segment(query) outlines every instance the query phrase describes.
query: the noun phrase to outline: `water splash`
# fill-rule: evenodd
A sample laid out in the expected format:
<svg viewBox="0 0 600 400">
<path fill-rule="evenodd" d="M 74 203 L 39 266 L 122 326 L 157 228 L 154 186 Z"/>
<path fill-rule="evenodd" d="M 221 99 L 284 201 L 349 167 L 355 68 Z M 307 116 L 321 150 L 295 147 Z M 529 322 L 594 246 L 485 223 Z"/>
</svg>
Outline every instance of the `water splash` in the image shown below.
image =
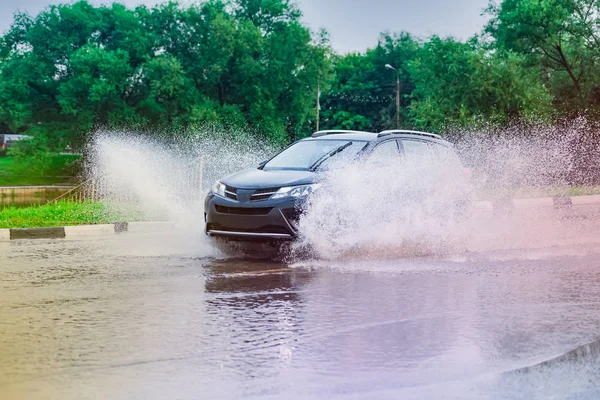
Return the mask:
<svg viewBox="0 0 600 400">
<path fill-rule="evenodd" d="M 313 256 L 327 259 L 344 257 L 359 258 L 405 257 L 414 255 L 460 251 L 473 235 L 499 240 L 497 236 L 488 234 L 493 227 L 458 218 L 448 206 L 452 193 L 452 177 L 438 170 L 438 189 L 423 198 L 411 198 L 410 193 L 423 189 L 423 175 L 399 165 L 369 165 L 352 163 L 340 165 L 322 175 L 324 186 L 313 195 L 299 224 L 301 240 L 296 249 L 310 247 Z M 252 134 L 207 127 L 196 131 L 168 137 L 151 136 L 133 132 L 101 130 L 96 133 L 90 147 L 89 175 L 99 182 L 98 189 L 106 201 L 115 206 L 133 210 L 147 220 L 168 220 L 200 231 L 203 227 L 203 198 L 214 181 L 242 169 L 254 167 L 277 152 L 277 147 L 267 145 Z M 499 197 L 508 196 L 508 189 L 516 187 L 534 188 L 572 184 L 591 184 L 600 181 L 599 161 L 600 147 L 596 127 L 583 118 L 570 123 L 549 127 L 527 127 L 515 126 L 499 130 L 453 132 L 452 136 L 466 166 L 472 169 L 474 191 L 500 190 Z M 526 190 L 520 195 L 527 196 Z"/>
<path fill-rule="evenodd" d="M 231 132 L 208 127 L 204 129 L 180 135 L 178 140 L 168 140 L 162 135 L 149 136 L 134 132 L 103 130 L 96 132 L 89 148 L 88 176 L 96 180 L 98 189 L 103 200 L 115 207 L 140 214 L 144 220 L 167 220 L 183 225 L 196 226 L 199 230 L 203 229 L 203 200 L 209 188 L 215 180 L 244 168 L 256 165 L 276 150 L 258 141 L 251 135 L 245 132 Z"/>
<path fill-rule="evenodd" d="M 450 209 L 452 202 L 452 180 L 459 178 L 436 170 L 437 176 L 429 177 L 430 173 L 411 172 L 401 165 L 368 166 L 359 163 L 341 167 L 323 175 L 326 190 L 316 192 L 309 203 L 299 225 L 302 239 L 300 248 L 311 248 L 315 257 L 328 259 L 347 258 L 383 258 L 452 253 L 472 249 L 485 249 L 530 247 L 538 243 L 559 243 L 564 226 L 556 212 L 549 213 L 530 210 L 507 217 L 478 213 L 466 219 L 459 219 Z M 483 197 L 497 201 L 515 196 L 526 197 L 539 194 L 541 188 L 553 187 L 562 190 L 570 184 L 597 184 L 600 180 L 597 127 L 583 118 L 556 126 L 513 126 L 502 129 L 454 132 L 453 137 L 464 164 L 472 170 L 473 200 Z M 416 202 L 412 194 L 426 189 L 431 182 L 427 182 L 428 177 L 434 180 L 435 190 Z M 539 232 L 534 226 L 548 227 L 549 231 Z M 525 230 L 533 235 L 521 234 Z"/>
<path fill-rule="evenodd" d="M 428 177 L 424 177 L 424 170 L 420 168 L 407 169 L 400 161 L 383 166 L 360 162 L 351 163 L 326 172 L 322 178 L 323 187 L 312 196 L 299 223 L 300 240 L 299 247 L 311 249 L 318 258 L 361 257 L 373 257 L 380 258 L 416 255 L 423 252 L 446 251 L 456 248 L 464 231 L 465 213 L 469 212 L 461 198 L 463 184 L 452 170 L 440 170 Z"/>
<path fill-rule="evenodd" d="M 465 163 L 473 169 L 475 182 L 478 188 L 493 188 L 497 189 L 523 187 L 529 188 L 581 184 L 585 185 L 598 184 L 600 172 L 596 166 L 600 147 L 598 131 L 600 127 L 584 118 L 579 118 L 552 126 L 525 126 L 516 124 L 502 129 L 493 128 L 478 130 L 452 132 L 450 136 Z"/>
</svg>

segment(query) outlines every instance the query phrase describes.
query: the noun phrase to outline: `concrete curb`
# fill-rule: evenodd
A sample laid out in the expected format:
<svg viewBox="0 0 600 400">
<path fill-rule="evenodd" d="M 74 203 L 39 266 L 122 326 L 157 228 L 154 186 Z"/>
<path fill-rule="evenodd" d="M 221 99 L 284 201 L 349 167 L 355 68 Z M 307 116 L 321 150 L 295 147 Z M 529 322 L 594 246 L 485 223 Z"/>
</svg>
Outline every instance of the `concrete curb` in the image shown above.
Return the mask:
<svg viewBox="0 0 600 400">
<path fill-rule="evenodd" d="M 107 235 L 116 233 L 116 229 L 115 225 L 111 224 L 107 224 L 105 225 L 77 226 L 67 226 L 63 228 L 65 233 L 65 237 L 76 237 L 94 235 Z"/>
<path fill-rule="evenodd" d="M 555 197 L 519 199 L 506 199 L 490 201 L 475 201 L 472 206 L 476 209 L 480 209 L 496 211 L 506 211 L 512 209 L 543 208 L 567 208 L 575 205 L 600 204 L 600 195 L 594 195 L 592 196 Z"/>
<path fill-rule="evenodd" d="M 94 225 L 68 226 L 64 227 L 38 228 L 22 228 L 0 229 L 0 241 L 5 241 L 23 239 L 64 239 L 77 238 L 89 236 L 102 236 L 113 235 L 125 232 L 159 232 L 174 228 L 174 224 L 166 222 L 119 222 L 121 223 Z"/>
<path fill-rule="evenodd" d="M 53 227 L 51 228 L 32 228 L 14 229 L 10 229 L 10 240 L 21 239 L 61 239 L 65 238 L 65 227 Z"/>
<path fill-rule="evenodd" d="M 127 230 L 129 232 L 152 232 L 168 230 L 175 228 L 175 223 L 171 222 L 129 222 Z"/>
</svg>

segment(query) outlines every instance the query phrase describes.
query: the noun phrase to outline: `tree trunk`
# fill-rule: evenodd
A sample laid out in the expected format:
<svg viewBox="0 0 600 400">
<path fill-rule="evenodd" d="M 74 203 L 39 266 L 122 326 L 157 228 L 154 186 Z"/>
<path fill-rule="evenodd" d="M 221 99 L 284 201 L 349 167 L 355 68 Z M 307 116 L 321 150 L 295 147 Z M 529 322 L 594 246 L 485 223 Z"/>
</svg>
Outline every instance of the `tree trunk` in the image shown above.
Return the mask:
<svg viewBox="0 0 600 400">
<path fill-rule="evenodd" d="M 565 56 L 560 45 L 556 45 L 555 48 L 558 52 L 561 59 L 561 63 L 565 68 L 570 77 L 573 82 L 576 89 L 578 93 L 580 98 L 581 98 L 581 88 L 579 83 L 579 79 L 575 77 L 575 76 L 572 69 Z"/>
</svg>

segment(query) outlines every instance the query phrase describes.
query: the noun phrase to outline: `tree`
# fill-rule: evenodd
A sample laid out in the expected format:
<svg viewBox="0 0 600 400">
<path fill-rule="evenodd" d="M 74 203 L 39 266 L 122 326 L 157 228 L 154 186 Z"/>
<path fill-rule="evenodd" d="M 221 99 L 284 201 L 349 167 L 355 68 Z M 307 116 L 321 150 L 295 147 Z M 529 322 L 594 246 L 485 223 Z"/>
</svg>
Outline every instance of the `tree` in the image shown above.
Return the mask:
<svg viewBox="0 0 600 400">
<path fill-rule="evenodd" d="M 395 106 L 396 76 L 394 72 L 385 68 L 385 64 L 391 64 L 400 71 L 402 85 L 401 118 L 403 125 L 407 127 L 413 126 L 408 116 L 407 107 L 410 103 L 410 97 L 413 87 L 412 79 L 407 68 L 409 62 L 414 56 L 419 46 L 418 42 L 407 33 L 394 34 L 382 34 L 377 47 L 367 50 L 365 54 L 352 53 L 334 58 L 334 79 L 328 92 L 324 95 L 323 104 L 323 125 L 330 129 L 342 129 L 379 130 L 395 128 Z"/>
<path fill-rule="evenodd" d="M 496 48 L 516 52 L 527 56 L 530 68 L 537 66 L 552 88 L 557 101 L 557 106 L 570 110 L 580 110 L 594 104 L 600 104 L 598 69 L 600 36 L 599 25 L 599 3 L 594 0 L 504 0 L 499 6 L 492 2 L 487 11 L 493 16 L 485 31 L 494 39 Z"/>
<path fill-rule="evenodd" d="M 137 106 L 138 111 L 149 121 L 157 127 L 162 125 L 173 128 L 185 125 L 184 121 L 178 121 L 183 116 L 187 116 L 190 112 L 195 94 L 190 80 L 185 74 L 181 64 L 176 58 L 166 55 L 162 55 L 147 62 L 142 68 L 142 86 L 147 92 L 144 99 Z"/>
<path fill-rule="evenodd" d="M 440 130 L 449 125 L 471 125 L 483 120 L 501 124 L 511 120 L 551 115 L 551 105 L 565 113 L 600 108 L 599 4 L 592 0 L 506 0 L 487 9 L 493 17 L 486 29 L 488 36 L 463 42 L 448 38 L 416 39 L 407 33 L 382 33 L 376 46 L 361 53 L 338 55 L 330 48 L 326 32 L 313 32 L 301 22 L 301 12 L 292 0 L 210 0 L 186 6 L 170 1 L 151 8 L 143 6 L 131 9 L 117 3 L 97 7 L 84 0 L 73 3 L 51 6 L 36 16 L 18 13 L 10 30 L 0 39 L 0 122 L 8 125 L 11 131 L 40 134 L 51 149 L 84 143 L 90 131 L 100 126 L 115 128 L 139 128 L 149 132 L 169 132 L 176 135 L 207 123 L 230 128 L 249 128 L 269 140 L 284 143 L 306 136 L 315 128 L 316 100 L 318 88 L 322 91 L 320 126 L 324 129 L 353 129 L 379 131 L 396 127 L 396 73 L 384 67 L 388 63 L 399 71 L 401 86 L 400 122 L 402 127 Z"/>
<path fill-rule="evenodd" d="M 549 113 L 551 98 L 536 73 L 532 73 L 525 67 L 522 57 L 510 53 L 502 54 L 488 51 L 475 39 L 465 43 L 456 41 L 452 38 L 442 39 L 435 36 L 422 46 L 414 60 L 409 63 L 409 70 L 415 83 L 414 98 L 411 108 L 411 116 L 418 128 L 439 131 L 450 126 L 472 126 L 481 121 L 503 124 L 514 118 L 534 118 L 547 117 Z"/>
<path fill-rule="evenodd" d="M 57 100 L 63 114 L 73 116 L 73 122 L 85 130 L 90 130 L 96 125 L 106 125 L 115 120 L 115 114 L 119 115 L 126 106 L 124 96 L 129 84 L 127 80 L 122 78 L 130 76 L 132 71 L 127 53 L 121 49 L 114 51 L 108 50 L 95 44 L 90 44 L 80 48 L 70 55 L 68 65 L 58 88 Z"/>
<path fill-rule="evenodd" d="M 137 128 L 176 131 L 207 122 L 228 125 L 248 125 L 271 140 L 286 142 L 300 136 L 313 112 L 313 101 L 319 76 L 329 70 L 329 49 L 315 40 L 316 36 L 301 23 L 299 10 L 287 0 L 210 0 L 187 8 L 171 1 L 149 9 L 142 6 L 131 10 L 120 4 L 96 7 L 85 1 L 51 7 L 34 17 L 17 13 L 13 26 L 0 42 L 0 119 L 16 131 L 34 131 L 46 135 L 58 148 L 68 142 L 83 143 L 87 133 L 99 126 Z"/>
</svg>

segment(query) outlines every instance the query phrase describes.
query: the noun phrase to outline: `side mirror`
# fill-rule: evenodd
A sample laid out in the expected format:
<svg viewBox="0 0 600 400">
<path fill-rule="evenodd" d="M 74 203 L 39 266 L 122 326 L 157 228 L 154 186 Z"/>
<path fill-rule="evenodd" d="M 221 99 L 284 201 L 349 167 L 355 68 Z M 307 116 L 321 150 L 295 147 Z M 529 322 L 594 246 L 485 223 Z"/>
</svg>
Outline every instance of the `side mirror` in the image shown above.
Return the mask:
<svg viewBox="0 0 600 400">
<path fill-rule="evenodd" d="M 265 160 L 261 162 L 260 162 L 258 166 L 259 169 L 263 168 L 266 164 L 268 161 L 269 160 Z"/>
</svg>

